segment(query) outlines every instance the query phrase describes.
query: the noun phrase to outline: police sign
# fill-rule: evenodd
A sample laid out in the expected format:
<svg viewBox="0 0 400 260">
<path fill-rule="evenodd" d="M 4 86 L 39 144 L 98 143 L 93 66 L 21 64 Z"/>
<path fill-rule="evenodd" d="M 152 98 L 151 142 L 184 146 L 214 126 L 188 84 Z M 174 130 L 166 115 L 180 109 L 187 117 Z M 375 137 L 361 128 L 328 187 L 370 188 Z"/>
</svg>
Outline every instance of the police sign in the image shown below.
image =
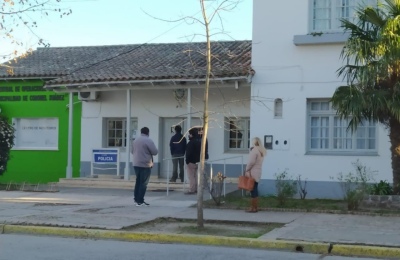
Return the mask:
<svg viewBox="0 0 400 260">
<path fill-rule="evenodd" d="M 95 163 L 116 163 L 118 158 L 118 150 L 106 150 L 108 151 L 100 150 L 93 150 L 94 160 Z"/>
<path fill-rule="evenodd" d="M 101 148 L 99 149 L 92 149 L 92 157 L 91 174 L 93 177 L 94 173 L 94 169 L 101 170 L 109 170 L 113 169 L 117 171 L 117 176 L 119 176 L 119 149 L 111 148 Z M 110 166 L 115 165 L 113 168 L 101 166 L 101 164 L 106 164 Z M 95 166 L 98 165 L 100 166 Z"/>
</svg>

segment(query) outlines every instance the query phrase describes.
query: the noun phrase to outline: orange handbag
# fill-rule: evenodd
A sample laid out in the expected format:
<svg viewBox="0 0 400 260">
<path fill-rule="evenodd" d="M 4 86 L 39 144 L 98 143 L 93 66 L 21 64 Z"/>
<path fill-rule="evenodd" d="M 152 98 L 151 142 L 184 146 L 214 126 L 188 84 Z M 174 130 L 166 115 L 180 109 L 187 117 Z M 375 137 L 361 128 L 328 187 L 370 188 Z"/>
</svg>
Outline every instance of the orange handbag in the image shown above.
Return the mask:
<svg viewBox="0 0 400 260">
<path fill-rule="evenodd" d="M 243 189 L 248 191 L 252 191 L 253 190 L 255 181 L 254 178 L 245 176 L 246 175 L 241 175 L 243 176 L 239 176 L 238 185 L 238 189 Z"/>
</svg>

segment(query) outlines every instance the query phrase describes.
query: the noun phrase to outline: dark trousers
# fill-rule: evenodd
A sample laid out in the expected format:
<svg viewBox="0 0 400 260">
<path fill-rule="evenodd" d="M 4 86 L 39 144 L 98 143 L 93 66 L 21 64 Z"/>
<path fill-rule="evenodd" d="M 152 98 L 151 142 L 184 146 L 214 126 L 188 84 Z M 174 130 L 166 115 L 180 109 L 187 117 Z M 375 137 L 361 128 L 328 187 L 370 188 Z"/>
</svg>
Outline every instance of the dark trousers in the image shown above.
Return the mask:
<svg viewBox="0 0 400 260">
<path fill-rule="evenodd" d="M 136 175 L 136 179 L 134 191 L 134 198 L 135 202 L 139 203 L 143 203 L 144 202 L 144 198 L 149 180 L 150 180 L 151 168 L 141 167 L 134 166 L 134 170 Z"/>
<path fill-rule="evenodd" d="M 257 198 L 258 196 L 258 182 L 255 182 L 254 185 L 254 187 L 252 191 L 250 192 L 251 198 Z"/>
<path fill-rule="evenodd" d="M 174 180 L 176 180 L 178 177 L 178 165 L 179 167 L 179 177 L 183 182 L 184 178 L 184 155 L 172 155 L 173 159 L 172 158 L 173 166 L 173 170 L 171 179 Z M 180 158 L 177 158 L 178 157 Z"/>
</svg>

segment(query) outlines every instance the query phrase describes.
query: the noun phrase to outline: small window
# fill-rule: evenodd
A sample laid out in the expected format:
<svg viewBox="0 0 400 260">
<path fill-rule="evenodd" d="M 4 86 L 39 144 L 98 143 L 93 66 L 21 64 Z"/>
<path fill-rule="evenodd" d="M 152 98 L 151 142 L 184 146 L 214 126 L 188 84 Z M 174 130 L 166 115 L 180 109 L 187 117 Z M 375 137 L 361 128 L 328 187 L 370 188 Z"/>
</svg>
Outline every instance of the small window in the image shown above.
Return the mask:
<svg viewBox="0 0 400 260">
<path fill-rule="evenodd" d="M 231 151 L 247 151 L 250 146 L 250 118 L 226 118 L 226 129 L 229 131 L 226 131 L 227 135 L 226 150 Z"/>
<path fill-rule="evenodd" d="M 126 119 L 118 118 L 110 118 L 106 119 L 106 147 L 126 147 Z M 130 136 L 133 140 L 136 136 L 138 126 L 137 119 L 132 119 L 131 124 L 131 132 Z"/>
<path fill-rule="evenodd" d="M 283 103 L 282 99 L 278 98 L 279 99 L 275 99 L 274 106 L 274 117 L 277 118 L 282 118 L 283 112 Z"/>
</svg>

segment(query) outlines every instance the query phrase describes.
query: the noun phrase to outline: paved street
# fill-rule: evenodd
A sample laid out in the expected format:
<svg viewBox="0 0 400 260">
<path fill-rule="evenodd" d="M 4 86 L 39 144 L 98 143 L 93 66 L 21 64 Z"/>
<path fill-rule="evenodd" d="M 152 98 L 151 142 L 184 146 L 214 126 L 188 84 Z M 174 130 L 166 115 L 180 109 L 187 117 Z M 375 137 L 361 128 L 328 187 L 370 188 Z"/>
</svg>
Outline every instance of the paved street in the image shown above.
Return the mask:
<svg viewBox="0 0 400 260">
<path fill-rule="evenodd" d="M 0 238 L 1 249 L 0 260 L 44 260 L 48 259 L 67 260 L 75 259 L 84 260 L 123 260 L 127 259 L 144 260 L 172 260 L 179 259 L 202 260 L 206 259 L 221 260 L 266 259 L 293 260 L 315 260 L 319 259 L 330 260 L 365 260 L 374 258 L 359 258 L 328 256 L 320 259 L 321 255 L 274 251 L 270 250 L 248 249 L 244 248 L 240 249 L 236 248 L 190 245 L 144 243 L 117 241 L 67 238 L 42 237 L 22 235 L 1 235 Z"/>
<path fill-rule="evenodd" d="M 152 205 L 148 207 L 134 207 L 131 190 L 83 188 L 62 188 L 58 193 L 40 192 L 0 191 L 0 223 L 4 224 L 2 233 L 25 232 L 31 233 L 35 231 L 28 226 L 41 226 L 39 233 L 45 234 L 54 233 L 61 234 L 67 229 L 50 230 L 49 227 L 74 228 L 74 232 L 64 236 L 77 236 L 80 229 L 91 229 L 84 234 L 100 239 L 108 235 L 102 234 L 88 232 L 97 229 L 109 230 L 116 240 L 121 233 L 115 233 L 126 227 L 164 217 L 191 219 L 197 219 L 197 209 L 190 206 L 196 203 L 196 195 L 183 195 L 183 191 L 171 191 L 167 197 L 165 192 L 147 192 L 146 201 Z M 204 209 L 204 219 L 209 220 L 264 222 L 283 223 L 283 227 L 266 234 L 255 240 L 246 240 L 236 239 L 234 243 L 241 243 L 246 247 L 251 246 L 261 248 L 284 248 L 292 250 L 297 243 L 305 244 L 305 252 L 326 252 L 329 244 L 333 244 L 333 253 L 349 254 L 355 252 L 365 256 L 369 255 L 380 256 L 383 250 L 385 255 L 400 259 L 400 222 L 398 217 L 325 214 L 298 212 L 285 212 L 263 211 L 256 214 L 248 214 L 241 210 Z M 218 237 L 208 240 L 220 245 L 234 244 L 232 241 L 223 241 Z M 191 243 L 191 237 L 178 237 L 176 241 L 182 243 Z M 135 237 L 133 241 L 140 241 L 140 237 Z M 15 225 L 19 225 L 19 230 L 15 231 Z M 205 241 L 195 240 L 199 243 L 208 243 Z M 157 238 L 152 237 L 153 242 L 157 242 Z"/>
</svg>

